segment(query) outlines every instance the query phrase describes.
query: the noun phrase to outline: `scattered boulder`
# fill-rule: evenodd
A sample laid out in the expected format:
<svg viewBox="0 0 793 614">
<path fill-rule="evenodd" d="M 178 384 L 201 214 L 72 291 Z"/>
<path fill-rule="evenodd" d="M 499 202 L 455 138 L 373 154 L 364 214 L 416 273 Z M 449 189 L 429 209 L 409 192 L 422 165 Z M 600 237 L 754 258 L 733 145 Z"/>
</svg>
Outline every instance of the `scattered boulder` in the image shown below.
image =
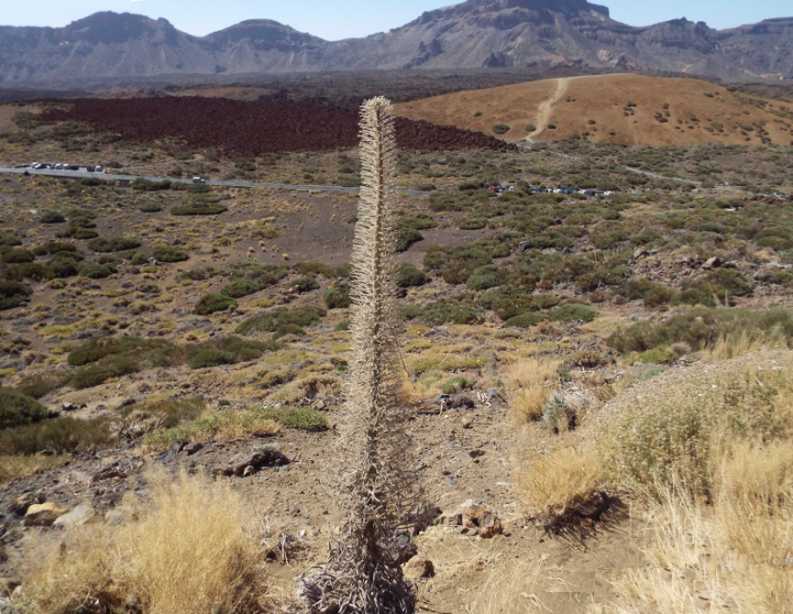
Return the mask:
<svg viewBox="0 0 793 614">
<path fill-rule="evenodd" d="M 288 465 L 290 461 L 285 455 L 278 450 L 272 447 L 266 447 L 256 452 L 245 460 L 241 462 L 236 462 L 228 467 L 219 472 L 223 475 L 229 477 L 233 476 L 238 477 L 247 477 L 259 472 L 263 468 L 279 467 Z"/>
<path fill-rule="evenodd" d="M 432 578 L 435 574 L 435 568 L 433 563 L 428 559 L 422 557 L 416 556 L 406 563 L 404 567 L 404 576 L 408 581 L 415 582 L 419 580 Z"/>
<path fill-rule="evenodd" d="M 95 512 L 90 503 L 82 503 L 69 512 L 61 516 L 54 521 L 53 526 L 68 529 L 82 526 L 86 524 L 95 516 Z"/>
<path fill-rule="evenodd" d="M 703 265 L 703 269 L 711 269 L 720 268 L 724 263 L 722 259 L 716 256 L 714 256 L 705 261 Z"/>
<path fill-rule="evenodd" d="M 68 512 L 64 509 L 51 502 L 46 502 L 41 504 L 34 504 L 29 507 L 26 513 L 23 521 L 24 525 L 30 527 L 34 526 L 45 527 L 51 526 L 57 519 Z"/>
</svg>

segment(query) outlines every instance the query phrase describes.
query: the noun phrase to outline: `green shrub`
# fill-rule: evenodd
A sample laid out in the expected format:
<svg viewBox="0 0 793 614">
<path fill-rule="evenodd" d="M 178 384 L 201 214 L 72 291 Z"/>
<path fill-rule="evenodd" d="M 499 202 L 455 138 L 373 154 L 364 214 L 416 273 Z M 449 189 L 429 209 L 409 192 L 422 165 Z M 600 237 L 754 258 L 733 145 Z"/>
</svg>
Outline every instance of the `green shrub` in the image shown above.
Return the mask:
<svg viewBox="0 0 793 614">
<path fill-rule="evenodd" d="M 184 354 L 182 349 L 166 340 L 160 339 L 144 339 L 136 337 L 111 337 L 91 340 L 74 349 L 68 356 L 70 366 L 79 367 L 72 371 L 69 380 L 72 385 L 79 389 L 91 388 L 114 378 L 151 368 L 175 366 L 183 362 Z"/>
<path fill-rule="evenodd" d="M 72 243 L 70 243 L 59 241 L 50 241 L 32 250 L 36 256 L 43 256 L 48 255 L 52 256 L 57 255 L 67 255 L 73 258 L 79 258 L 77 246 Z"/>
<path fill-rule="evenodd" d="M 245 264 L 235 266 L 230 283 L 223 289 L 222 293 L 233 298 L 241 298 L 254 294 L 279 282 L 289 273 L 286 267 L 270 265 Z"/>
<path fill-rule="evenodd" d="M 269 408 L 254 410 L 260 415 L 265 418 L 271 419 L 287 428 L 312 432 L 319 432 L 329 430 L 329 425 L 328 420 L 324 414 L 314 409 L 305 407 L 299 408 L 286 408 L 280 409 Z"/>
<path fill-rule="evenodd" d="M 793 312 L 779 308 L 764 310 L 758 310 L 719 308 L 712 309 L 701 307 L 684 310 L 658 323 L 639 323 L 617 331 L 608 340 L 609 345 L 621 353 L 644 352 L 660 347 L 681 343 L 696 351 L 712 346 L 720 339 L 741 334 L 758 339 L 780 337 L 789 343 L 793 340 Z"/>
<path fill-rule="evenodd" d="M 152 257 L 156 259 L 157 261 L 165 263 L 173 263 L 182 262 L 188 260 L 189 258 L 188 254 L 181 250 L 172 246 L 157 246 L 152 252 Z"/>
<path fill-rule="evenodd" d="M 69 238 L 79 240 L 89 240 L 97 238 L 100 235 L 94 230 L 89 228 L 85 228 L 74 225 L 70 225 L 66 230 L 58 235 L 61 238 Z"/>
<path fill-rule="evenodd" d="M 433 325 L 456 324 L 473 324 L 481 322 L 481 315 L 477 309 L 459 300 L 443 300 L 426 305 L 421 311 L 419 319 L 427 324 Z"/>
<path fill-rule="evenodd" d="M 0 430 L 33 423 L 43 420 L 49 417 L 49 412 L 46 408 L 33 398 L 21 392 L 4 388 L 0 388 Z"/>
<path fill-rule="evenodd" d="M 34 399 L 40 399 L 46 396 L 50 393 L 62 387 L 65 383 L 65 379 L 62 374 L 54 373 L 45 373 L 24 377 L 16 387 L 18 392 Z"/>
<path fill-rule="evenodd" d="M 511 130 L 511 126 L 504 124 L 497 124 L 493 126 L 493 132 L 498 135 L 503 135 L 507 133 Z"/>
<path fill-rule="evenodd" d="M 89 242 L 89 248 L 96 252 L 103 253 L 109 253 L 127 251 L 136 249 L 142 245 L 136 238 L 114 237 L 112 238 L 97 238 Z"/>
<path fill-rule="evenodd" d="M 236 309 L 237 303 L 233 298 L 225 294 L 219 294 L 215 293 L 206 295 L 200 299 L 194 310 L 196 314 L 205 316 L 220 312 L 227 311 L 231 309 Z"/>
<path fill-rule="evenodd" d="M 401 288 L 418 287 L 427 283 L 428 279 L 425 273 L 410 263 L 402 263 L 397 272 L 397 285 Z"/>
<path fill-rule="evenodd" d="M 32 455 L 40 453 L 55 454 L 62 454 L 80 452 L 108 446 L 113 442 L 110 420 L 106 418 L 97 418 L 90 420 L 82 420 L 69 417 L 63 417 L 6 430 L 0 432 L 0 455 Z"/>
<path fill-rule="evenodd" d="M 79 273 L 79 269 L 78 262 L 67 255 L 58 256 L 49 261 L 46 265 L 48 272 L 48 277 L 62 279 L 74 276 Z"/>
<path fill-rule="evenodd" d="M 29 300 L 32 293 L 31 289 L 27 286 L 20 283 L 7 281 L 0 281 L 0 311 L 11 309 L 25 305 Z"/>
<path fill-rule="evenodd" d="M 537 325 L 547 320 L 546 316 L 539 312 L 525 312 L 508 318 L 504 323 L 505 326 L 510 327 L 527 329 Z"/>
<path fill-rule="evenodd" d="M 669 304 L 676 299 L 677 293 L 672 289 L 662 284 L 653 282 L 646 279 L 631 279 L 625 286 L 623 291 L 626 297 L 630 300 L 637 300 L 642 299 L 645 305 L 651 308 Z"/>
<path fill-rule="evenodd" d="M 156 367 L 172 366 L 179 363 L 181 359 L 180 349 L 169 341 L 162 339 L 146 339 L 138 337 L 124 336 L 126 337 L 106 337 L 87 341 L 72 350 L 68 355 L 68 363 L 72 366 L 81 366 L 106 360 L 118 355 L 129 355 L 136 358 L 140 363 Z"/>
<path fill-rule="evenodd" d="M 467 280 L 467 286 L 473 290 L 484 290 L 496 287 L 505 283 L 505 276 L 503 268 L 491 266 L 484 266 L 475 270 Z"/>
<path fill-rule="evenodd" d="M 10 264 L 32 263 L 35 259 L 35 254 L 29 250 L 17 248 L 13 248 L 2 252 L 2 262 Z"/>
<path fill-rule="evenodd" d="M 314 306 L 290 307 L 277 308 L 244 321 L 237 329 L 238 334 L 249 335 L 262 332 L 275 333 L 276 337 L 288 334 L 304 334 L 303 328 L 319 322 L 326 313 L 323 309 Z"/>
<path fill-rule="evenodd" d="M 315 277 L 305 276 L 297 279 L 293 287 L 297 292 L 301 293 L 305 293 L 310 292 L 321 288 Z"/>
<path fill-rule="evenodd" d="M 87 262 L 80 269 L 80 275 L 92 279 L 104 279 L 114 274 L 118 271 L 115 266 L 111 264 L 102 264 L 95 262 Z"/>
<path fill-rule="evenodd" d="M 473 383 L 463 377 L 454 377 L 445 383 L 442 387 L 442 391 L 444 394 L 451 395 L 460 393 L 473 387 Z"/>
<path fill-rule="evenodd" d="M 397 239 L 396 250 L 400 253 L 407 251 L 412 245 L 423 240 L 424 238 L 422 234 L 417 229 L 410 227 L 399 227 L 397 233 Z"/>
<path fill-rule="evenodd" d="M 324 296 L 324 300 L 327 308 L 331 310 L 348 308 L 351 304 L 350 290 L 348 284 L 337 284 L 332 287 L 327 289 Z"/>
<path fill-rule="evenodd" d="M 597 316 L 597 311 L 588 305 L 571 303 L 555 307 L 548 312 L 549 319 L 553 321 L 568 322 L 580 322 L 587 323 L 593 321 Z"/>
<path fill-rule="evenodd" d="M 67 220 L 62 213 L 55 211 L 44 211 L 40 217 L 39 221 L 44 224 L 58 224 L 63 223 Z"/>
<path fill-rule="evenodd" d="M 171 209 L 171 213 L 176 216 L 212 216 L 221 214 L 227 211 L 227 208 L 217 203 L 199 201 L 195 201 L 189 204 L 174 207 Z"/>
<path fill-rule="evenodd" d="M 266 352 L 278 349 L 278 345 L 272 342 L 266 343 L 245 340 L 238 337 L 231 336 L 213 339 L 203 343 L 187 347 L 188 365 L 193 369 L 198 369 L 248 362 L 259 358 Z"/>
</svg>

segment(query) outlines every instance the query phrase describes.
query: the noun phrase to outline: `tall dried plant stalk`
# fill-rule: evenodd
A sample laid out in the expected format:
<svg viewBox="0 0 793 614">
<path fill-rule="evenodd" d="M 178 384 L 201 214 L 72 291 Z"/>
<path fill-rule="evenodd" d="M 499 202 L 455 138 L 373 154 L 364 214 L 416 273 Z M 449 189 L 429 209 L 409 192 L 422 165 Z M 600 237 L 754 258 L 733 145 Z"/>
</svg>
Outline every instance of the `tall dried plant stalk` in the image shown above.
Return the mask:
<svg viewBox="0 0 793 614">
<path fill-rule="evenodd" d="M 331 547 L 329 564 L 303 581 L 302 592 L 313 614 L 411 614 L 415 608 L 413 591 L 403 578 L 400 564 L 404 561 L 397 530 L 417 501 L 411 496 L 415 483 L 406 455 L 410 442 L 403 427 L 405 412 L 399 406 L 399 339 L 402 327 L 396 304 L 396 144 L 391 102 L 379 96 L 366 102 L 361 107 L 360 144 L 362 182 L 353 249 L 351 295 L 353 299 L 351 325 L 353 349 L 346 401 L 347 425 L 343 434 L 344 456 L 350 467 L 345 492 L 349 493 L 346 522 L 340 536 Z"/>
</svg>

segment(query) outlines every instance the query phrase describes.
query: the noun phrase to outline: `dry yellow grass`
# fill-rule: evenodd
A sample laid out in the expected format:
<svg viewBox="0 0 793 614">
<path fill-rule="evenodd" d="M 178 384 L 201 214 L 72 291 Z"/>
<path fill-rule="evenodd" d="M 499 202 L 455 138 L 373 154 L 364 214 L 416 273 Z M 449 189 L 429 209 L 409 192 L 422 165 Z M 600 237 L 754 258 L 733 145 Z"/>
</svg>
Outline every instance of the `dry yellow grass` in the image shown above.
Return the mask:
<svg viewBox="0 0 793 614">
<path fill-rule="evenodd" d="M 559 362 L 554 360 L 540 360 L 531 357 L 519 359 L 509 366 L 504 375 L 504 381 L 513 416 L 519 424 L 529 421 L 536 421 L 542 418 L 544 407 L 550 396 L 559 383 L 558 374 Z"/>
<path fill-rule="evenodd" d="M 39 455 L 31 456 L 10 456 L 4 455 L 0 457 L 0 484 L 15 479 L 29 476 L 44 470 L 56 467 L 67 462 L 68 457 L 64 456 L 43 456 Z"/>
<path fill-rule="evenodd" d="M 648 565 L 621 578 L 615 585 L 620 597 L 611 612 L 634 614 L 653 612 L 688 614 L 723 611 L 758 614 L 790 614 L 793 610 L 793 443 L 786 441 L 766 445 L 739 442 L 723 452 L 712 477 L 716 492 L 712 507 L 690 497 L 685 488 L 667 488 L 660 504 L 652 509 L 648 521 L 654 529 L 651 541 L 645 552 Z"/>
<path fill-rule="evenodd" d="M 227 485 L 202 477 L 183 474 L 174 479 L 164 475 L 152 476 L 153 490 L 151 502 L 129 501 L 125 503 L 129 521 L 121 526 L 92 525 L 69 535 L 63 545 L 33 557 L 21 604 L 28 611 L 38 614 L 58 614 L 77 611 L 109 611 L 129 603 L 136 603 L 148 614 L 206 614 L 210 612 L 265 612 L 263 579 L 259 564 L 261 554 L 255 539 L 245 529 L 250 525 L 241 496 Z"/>
<path fill-rule="evenodd" d="M 563 512 L 570 506 L 586 498 L 604 485 L 605 481 L 602 457 L 594 447 L 580 450 L 570 447 L 555 450 L 523 465 L 516 471 L 515 480 L 516 492 L 530 513 L 555 515 Z"/>
</svg>

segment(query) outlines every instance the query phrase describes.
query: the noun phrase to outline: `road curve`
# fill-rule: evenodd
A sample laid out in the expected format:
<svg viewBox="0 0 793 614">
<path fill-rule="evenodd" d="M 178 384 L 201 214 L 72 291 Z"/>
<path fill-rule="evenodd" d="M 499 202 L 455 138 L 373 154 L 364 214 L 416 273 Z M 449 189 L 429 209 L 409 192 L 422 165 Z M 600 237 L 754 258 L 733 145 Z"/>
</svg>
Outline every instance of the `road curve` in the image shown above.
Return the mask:
<svg viewBox="0 0 793 614">
<path fill-rule="evenodd" d="M 104 173 L 47 169 L 39 170 L 28 168 L 19 168 L 0 165 L 0 174 L 33 175 L 61 178 L 78 179 L 95 179 L 108 182 L 143 180 L 153 182 L 168 181 L 175 184 L 188 185 L 194 185 L 192 179 L 155 176 L 143 176 L 123 174 Z M 240 180 L 228 180 L 208 179 L 206 185 L 217 187 L 240 188 L 250 189 L 259 188 L 301 192 L 342 193 L 357 194 L 360 188 L 331 185 L 303 185 L 273 182 L 259 182 Z M 414 196 L 426 195 L 418 190 L 404 189 L 402 193 Z"/>
</svg>

